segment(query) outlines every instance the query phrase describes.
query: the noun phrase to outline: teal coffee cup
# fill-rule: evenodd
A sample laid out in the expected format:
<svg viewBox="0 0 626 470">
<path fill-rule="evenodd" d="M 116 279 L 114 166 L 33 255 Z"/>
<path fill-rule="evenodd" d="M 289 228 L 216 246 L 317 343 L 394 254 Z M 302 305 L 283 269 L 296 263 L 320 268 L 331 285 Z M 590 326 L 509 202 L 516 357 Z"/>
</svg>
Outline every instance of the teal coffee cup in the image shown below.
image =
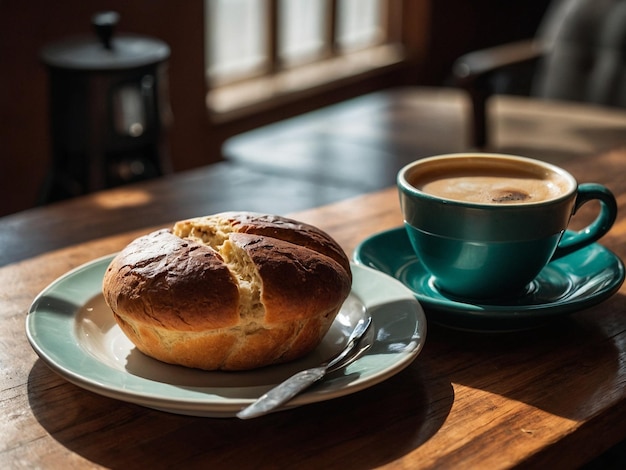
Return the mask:
<svg viewBox="0 0 626 470">
<path fill-rule="evenodd" d="M 531 282 L 550 261 L 565 256 L 594 242 L 607 233 L 616 219 L 617 207 L 614 195 L 604 186 L 592 183 L 578 184 L 572 175 L 561 168 L 538 160 L 502 154 L 465 153 L 436 156 L 416 161 L 399 170 L 397 181 L 401 207 L 408 236 L 420 263 L 432 276 L 432 282 L 442 292 L 469 299 L 499 299 L 523 294 Z M 571 218 L 582 205 L 593 200 L 599 201 L 599 212 L 594 221 L 580 231 L 564 234 Z"/>
</svg>

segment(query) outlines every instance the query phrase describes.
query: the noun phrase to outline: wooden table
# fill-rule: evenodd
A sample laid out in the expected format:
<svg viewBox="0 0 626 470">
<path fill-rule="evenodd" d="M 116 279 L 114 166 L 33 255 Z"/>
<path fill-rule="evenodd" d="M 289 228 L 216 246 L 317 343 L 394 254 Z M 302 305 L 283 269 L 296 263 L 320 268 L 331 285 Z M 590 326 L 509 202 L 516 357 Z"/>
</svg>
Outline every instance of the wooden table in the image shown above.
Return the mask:
<svg viewBox="0 0 626 470">
<path fill-rule="evenodd" d="M 158 216 L 134 221 L 146 207 L 131 211 L 122 207 L 105 209 L 107 202 L 115 206 L 117 192 L 106 192 L 69 203 L 14 216 L 9 220 L 17 227 L 44 227 L 46 237 L 22 229 L 21 240 L 27 246 L 47 237 L 51 251 L 35 248 L 0 267 L 0 408 L 0 468 L 259 468 L 362 469 L 380 467 L 395 469 L 434 468 L 574 468 L 597 457 L 626 436 L 626 287 L 600 305 L 577 313 L 550 327 L 509 335 L 485 335 L 456 332 L 430 324 L 425 347 L 414 363 L 391 379 L 356 394 L 247 421 L 178 416 L 99 396 L 70 384 L 50 370 L 32 351 L 23 332 L 26 313 L 35 295 L 56 278 L 76 266 L 120 249 L 132 238 L 181 215 L 186 208 L 164 204 Z M 328 230 L 350 254 L 364 237 L 401 224 L 395 188 L 389 188 L 290 215 Z M 626 260 L 626 150 L 616 150 L 598 155 L 568 159 L 562 164 L 581 181 L 594 181 L 608 185 L 617 194 L 620 212 L 617 224 L 601 242 Z M 96 229 L 85 230 L 83 238 L 74 232 L 84 229 L 75 211 L 93 206 L 95 220 L 105 228 L 107 219 L 119 229 L 126 218 L 129 230 L 95 236 Z M 161 198 L 177 198 L 186 177 L 181 177 Z M 73 233 L 72 244 L 61 241 Z M 133 188 L 139 196 L 142 185 Z"/>
<path fill-rule="evenodd" d="M 411 87 L 376 92 L 238 135 L 228 140 L 224 147 L 225 157 L 231 161 L 271 173 L 368 191 L 378 190 L 393 184 L 398 170 L 406 164 L 421 157 L 468 150 L 469 136 L 468 119 L 470 112 L 468 97 L 458 89 Z M 511 96 L 496 96 L 487 103 L 491 140 L 486 150 L 521 155 L 559 163 L 572 158 L 593 156 L 626 145 L 626 112 L 620 109 L 563 102 L 547 101 Z"/>
<path fill-rule="evenodd" d="M 279 175 L 256 171 L 230 162 L 221 162 L 212 165 L 140 184 L 130 185 L 102 192 L 86 197 L 73 199 L 0 218 L 0 266 L 16 262 L 33 256 L 88 240 L 171 222 L 173 220 L 229 210 L 248 210 L 282 214 L 326 204 L 360 194 L 363 190 L 325 182 L 313 182 L 302 179 L 289 179 Z"/>
</svg>

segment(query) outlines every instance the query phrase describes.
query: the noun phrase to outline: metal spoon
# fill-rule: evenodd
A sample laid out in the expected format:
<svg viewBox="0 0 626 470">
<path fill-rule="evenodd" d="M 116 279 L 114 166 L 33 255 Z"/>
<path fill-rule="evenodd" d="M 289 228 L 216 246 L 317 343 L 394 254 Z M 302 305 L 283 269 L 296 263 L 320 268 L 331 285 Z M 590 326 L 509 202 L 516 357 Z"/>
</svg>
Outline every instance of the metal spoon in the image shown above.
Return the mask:
<svg viewBox="0 0 626 470">
<path fill-rule="evenodd" d="M 337 355 L 329 361 L 319 366 L 301 371 L 292 376 L 263 395 L 253 403 L 237 413 L 237 418 L 248 419 L 264 415 L 276 409 L 316 382 L 320 380 L 327 374 L 346 366 L 351 363 L 367 349 L 370 345 L 358 348 L 361 339 L 371 325 L 371 317 L 359 321 L 352 332 L 344 349 Z"/>
</svg>

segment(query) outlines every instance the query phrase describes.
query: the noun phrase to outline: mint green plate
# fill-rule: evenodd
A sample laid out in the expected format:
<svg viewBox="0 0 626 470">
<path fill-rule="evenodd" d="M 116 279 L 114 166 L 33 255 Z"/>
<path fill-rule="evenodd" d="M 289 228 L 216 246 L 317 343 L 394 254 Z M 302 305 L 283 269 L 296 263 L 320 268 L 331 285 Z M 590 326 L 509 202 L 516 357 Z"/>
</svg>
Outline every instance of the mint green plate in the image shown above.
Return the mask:
<svg viewBox="0 0 626 470">
<path fill-rule="evenodd" d="M 274 386 L 296 372 L 322 363 L 342 349 L 355 324 L 362 318 L 371 316 L 373 323 L 365 339 L 372 345 L 363 355 L 345 369 L 331 375 L 290 402 L 289 407 L 317 402 L 353 393 L 379 383 L 404 369 L 417 357 L 425 342 L 426 322 L 423 310 L 410 291 L 397 280 L 370 268 L 352 264 L 354 278 L 352 291 L 319 347 L 306 357 L 291 363 L 242 372 L 210 372 L 162 363 L 139 353 L 118 327 L 101 293 L 103 275 L 112 258 L 108 256 L 83 265 L 64 275 L 42 291 L 32 304 L 26 319 L 26 333 L 31 346 L 46 364 L 70 382 L 101 395 L 173 413 L 212 417 L 230 417 Z"/>
<path fill-rule="evenodd" d="M 625 272 L 623 262 L 611 251 L 596 243 L 553 262 L 544 268 L 523 294 L 518 297 L 486 303 L 479 303 L 450 296 L 438 290 L 434 284 L 431 276 L 424 268 L 414 253 L 404 227 L 394 229 L 376 234 L 364 240 L 355 251 L 354 258 L 357 263 L 376 269 L 399 280 L 410 289 L 426 311 L 428 321 L 459 329 L 479 331 L 513 331 L 541 326 L 562 316 L 595 305 L 613 295 L 623 283 Z"/>
</svg>

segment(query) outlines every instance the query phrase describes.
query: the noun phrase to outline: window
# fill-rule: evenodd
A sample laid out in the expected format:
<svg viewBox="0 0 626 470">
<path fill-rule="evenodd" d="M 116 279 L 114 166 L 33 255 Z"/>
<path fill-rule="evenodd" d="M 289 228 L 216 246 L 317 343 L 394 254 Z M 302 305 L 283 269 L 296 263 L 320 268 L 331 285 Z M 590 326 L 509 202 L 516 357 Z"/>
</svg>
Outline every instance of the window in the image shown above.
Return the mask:
<svg viewBox="0 0 626 470">
<path fill-rule="evenodd" d="M 400 44 L 402 0 L 205 0 L 206 60 L 207 80 L 209 87 L 207 103 L 212 113 L 218 115 L 282 99 L 339 81 L 361 76 L 400 62 L 404 59 L 404 51 Z"/>
</svg>

